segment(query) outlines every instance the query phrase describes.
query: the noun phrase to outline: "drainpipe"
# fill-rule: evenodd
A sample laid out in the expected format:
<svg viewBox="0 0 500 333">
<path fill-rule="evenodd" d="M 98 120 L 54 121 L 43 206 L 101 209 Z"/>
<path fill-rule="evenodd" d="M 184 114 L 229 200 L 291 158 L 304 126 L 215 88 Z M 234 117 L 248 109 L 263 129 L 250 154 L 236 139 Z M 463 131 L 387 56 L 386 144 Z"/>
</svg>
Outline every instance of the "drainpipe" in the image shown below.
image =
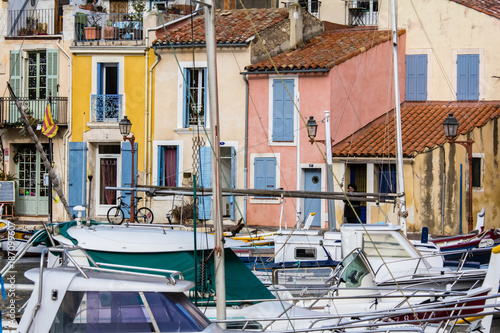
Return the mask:
<svg viewBox="0 0 500 333">
<path fill-rule="evenodd" d="M 148 96 L 145 100 L 145 131 L 146 139 L 144 144 L 144 148 L 145 152 L 144 161 L 145 183 L 151 185 L 152 179 L 151 174 L 152 164 L 152 149 L 151 145 L 152 127 L 152 114 L 151 110 L 152 104 L 151 100 L 152 98 L 152 74 L 154 69 L 161 59 L 161 58 L 153 47 L 153 51 L 157 58 L 154 64 L 148 69 L 149 61 L 149 33 L 157 30 L 160 27 L 154 27 L 146 29 L 145 38 L 146 53 L 145 70 L 146 73 L 145 78 L 145 96 Z"/>
<path fill-rule="evenodd" d="M 68 154 L 68 150 L 67 150 L 69 138 L 71 137 L 72 109 L 72 97 L 71 93 L 72 89 L 72 59 L 70 55 L 66 52 L 60 44 L 58 39 L 56 42 L 57 46 L 68 60 L 68 121 L 68 129 L 63 137 L 63 145 L 64 149 L 63 158 L 63 174 L 68 176 L 68 169 L 69 167 L 66 159 Z M 67 221 L 68 217 L 65 210 L 63 212 L 63 219 Z M 64 187 L 66 191 L 67 182 L 65 182 Z M 68 177 L 61 177 L 62 179 L 66 179 Z"/>
<path fill-rule="evenodd" d="M 245 122 L 244 155 L 244 189 L 248 188 L 247 184 L 248 174 L 248 155 L 247 157 L 248 151 L 248 122 L 249 112 L 248 108 L 249 100 L 249 84 L 248 79 L 246 73 L 243 73 L 243 78 L 245 82 L 246 87 L 245 94 Z M 244 196 L 244 204 L 243 219 L 246 223 L 247 219 L 247 204 L 248 196 Z"/>
<path fill-rule="evenodd" d="M 161 56 L 158 53 L 156 48 L 153 48 L 153 51 L 156 57 L 156 60 L 149 70 L 149 75 L 148 100 L 149 104 L 148 109 L 149 110 L 148 123 L 149 130 L 148 133 L 148 145 L 152 152 L 152 139 L 151 141 L 152 131 L 151 127 L 152 119 L 152 78 L 154 69 L 161 60 Z M 152 166 L 152 155 L 151 152 L 148 156 L 148 168 L 147 172 L 148 180 L 148 184 L 153 185 L 152 182 L 151 172 Z"/>
</svg>

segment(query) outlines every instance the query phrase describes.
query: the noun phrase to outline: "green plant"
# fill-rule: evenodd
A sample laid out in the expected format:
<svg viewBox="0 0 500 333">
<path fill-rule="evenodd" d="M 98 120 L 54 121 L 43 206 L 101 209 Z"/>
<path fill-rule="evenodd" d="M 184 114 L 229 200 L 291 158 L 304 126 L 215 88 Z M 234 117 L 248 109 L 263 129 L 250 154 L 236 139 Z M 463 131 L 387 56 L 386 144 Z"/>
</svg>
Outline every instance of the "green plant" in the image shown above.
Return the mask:
<svg viewBox="0 0 500 333">
<path fill-rule="evenodd" d="M 129 20 L 134 21 L 138 21 L 142 22 L 143 20 L 143 14 L 146 10 L 146 3 L 142 0 L 133 0 L 131 4 L 132 13 L 129 16 Z"/>
<path fill-rule="evenodd" d="M 13 181 L 17 180 L 17 179 L 16 175 L 11 173 L 7 173 L 6 177 L 5 179 L 5 174 L 4 172 L 0 172 L 0 181 L 6 180 L 7 181 Z"/>
<path fill-rule="evenodd" d="M 172 210 L 172 217 L 177 221 L 181 221 L 181 213 L 182 215 L 182 222 L 193 219 L 194 215 L 193 214 L 194 203 L 186 203 L 182 206 L 175 206 Z"/>
<path fill-rule="evenodd" d="M 92 27 L 101 27 L 101 15 L 88 15 L 87 17 L 88 25 Z"/>
</svg>

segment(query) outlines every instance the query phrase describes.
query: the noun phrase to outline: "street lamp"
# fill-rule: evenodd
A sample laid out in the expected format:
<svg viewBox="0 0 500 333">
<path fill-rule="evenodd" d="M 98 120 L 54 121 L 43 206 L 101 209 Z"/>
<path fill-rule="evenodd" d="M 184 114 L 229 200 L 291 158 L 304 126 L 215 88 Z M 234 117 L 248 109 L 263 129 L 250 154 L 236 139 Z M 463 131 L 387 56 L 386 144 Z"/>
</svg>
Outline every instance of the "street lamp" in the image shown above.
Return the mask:
<svg viewBox="0 0 500 333">
<path fill-rule="evenodd" d="M 308 133 L 308 136 L 310 139 L 311 144 L 313 144 L 315 138 L 317 133 L 317 128 L 318 126 L 313 116 L 310 116 L 309 120 L 308 120 L 306 125 Z"/>
<path fill-rule="evenodd" d="M 134 203 L 135 199 L 135 193 L 134 186 L 135 188 L 134 166 L 135 144 L 135 136 L 133 135 L 129 137 L 132 125 L 132 124 L 128 118 L 125 115 L 119 123 L 120 132 L 123 137 L 123 141 L 129 141 L 131 144 L 132 175 L 131 176 L 131 185 L 132 191 L 131 189 L 130 205 L 131 209 L 130 210 L 130 222 L 133 223 L 135 218 L 135 207 Z"/>
<path fill-rule="evenodd" d="M 468 229 L 469 234 L 473 229 L 472 206 L 472 164 L 473 160 L 472 151 L 472 145 L 474 142 L 474 140 L 470 139 L 466 141 L 456 141 L 455 138 L 456 138 L 459 125 L 459 123 L 455 117 L 453 117 L 453 113 L 450 113 L 443 123 L 443 127 L 445 134 L 445 136 L 449 144 L 455 143 L 464 146 L 466 150 L 468 158 L 469 180 L 469 200 Z"/>
<path fill-rule="evenodd" d="M 327 179 L 327 192 L 334 192 L 333 180 L 332 163 L 332 142 L 330 132 L 330 111 L 324 111 L 325 115 L 325 140 L 315 140 L 316 135 L 318 126 L 313 116 L 310 117 L 306 125 L 307 130 L 310 143 L 318 142 L 326 144 Z M 328 199 L 328 226 L 330 231 L 336 230 L 335 205 L 334 200 Z M 329 142 L 329 144 L 325 143 Z"/>
</svg>

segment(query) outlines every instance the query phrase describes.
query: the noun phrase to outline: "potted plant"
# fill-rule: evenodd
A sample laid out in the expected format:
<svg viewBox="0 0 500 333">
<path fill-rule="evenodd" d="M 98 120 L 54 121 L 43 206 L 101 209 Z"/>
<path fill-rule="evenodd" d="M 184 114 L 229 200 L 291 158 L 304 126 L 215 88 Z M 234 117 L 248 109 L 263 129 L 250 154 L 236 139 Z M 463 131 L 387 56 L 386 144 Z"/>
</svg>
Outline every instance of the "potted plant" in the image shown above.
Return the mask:
<svg viewBox="0 0 500 333">
<path fill-rule="evenodd" d="M 37 22 L 38 20 L 34 17 L 27 17 L 26 20 L 26 34 L 28 35 L 32 35 L 36 33 L 37 26 Z"/>
<path fill-rule="evenodd" d="M 119 28 L 114 26 L 112 21 L 107 21 L 107 23 L 105 27 L 103 27 L 103 38 L 106 39 L 118 39 L 119 33 Z"/>
<path fill-rule="evenodd" d="M 101 17 L 98 15 L 88 15 L 87 18 L 88 24 L 91 25 L 84 28 L 85 34 L 85 39 L 88 40 L 93 40 L 100 39 L 101 37 L 101 28 L 100 21 Z"/>
</svg>

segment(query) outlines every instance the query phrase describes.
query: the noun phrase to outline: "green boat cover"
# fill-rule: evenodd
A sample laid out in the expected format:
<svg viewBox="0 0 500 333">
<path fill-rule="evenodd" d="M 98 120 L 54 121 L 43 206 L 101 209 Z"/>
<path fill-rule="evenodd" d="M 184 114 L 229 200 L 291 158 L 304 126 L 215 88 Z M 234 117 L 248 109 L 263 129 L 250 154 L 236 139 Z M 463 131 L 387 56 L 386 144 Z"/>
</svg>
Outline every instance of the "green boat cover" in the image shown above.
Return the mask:
<svg viewBox="0 0 500 333">
<path fill-rule="evenodd" d="M 169 252 L 157 253 L 134 253 L 104 252 L 87 250 L 87 252 L 95 262 L 104 263 L 109 263 L 141 267 L 180 271 L 186 280 L 195 282 L 194 257 L 194 251 Z M 243 303 L 244 300 L 267 299 L 276 299 L 273 295 L 230 248 L 225 248 L 225 269 L 226 291 L 226 300 L 228 304 Z M 215 289 L 214 256 L 208 251 L 198 250 L 198 258 L 204 258 L 208 257 L 207 264 L 198 265 L 198 279 L 199 283 L 198 290 L 212 294 Z M 203 298 L 207 302 L 210 298 Z M 205 271 L 205 273 L 200 273 L 201 266 L 201 271 Z"/>
</svg>

